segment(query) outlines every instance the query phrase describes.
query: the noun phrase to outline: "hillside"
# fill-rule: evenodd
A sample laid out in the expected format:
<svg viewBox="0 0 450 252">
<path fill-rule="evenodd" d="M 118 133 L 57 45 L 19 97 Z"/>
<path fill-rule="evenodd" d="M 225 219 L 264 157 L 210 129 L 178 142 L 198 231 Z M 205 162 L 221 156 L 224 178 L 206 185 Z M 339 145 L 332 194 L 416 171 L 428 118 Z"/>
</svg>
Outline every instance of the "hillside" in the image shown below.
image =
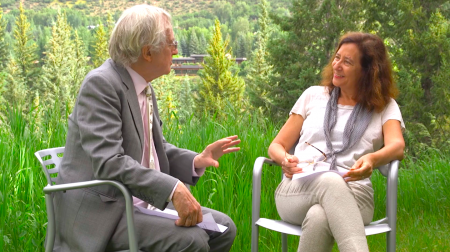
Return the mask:
<svg viewBox="0 0 450 252">
<path fill-rule="evenodd" d="M 155 0 L 151 1 L 139 0 L 134 1 L 130 0 L 78 0 L 74 1 L 42 0 L 22 0 L 25 9 L 30 9 L 37 10 L 45 8 L 49 8 L 66 7 L 80 10 L 87 15 L 93 16 L 105 14 L 108 11 L 115 13 L 116 12 L 120 12 L 129 7 L 138 4 L 147 3 L 166 9 L 173 15 L 179 15 L 187 13 L 197 12 L 202 10 L 211 11 L 213 7 L 214 0 Z M 1 5 L 5 13 L 7 13 L 12 9 L 18 8 L 20 0 L 0 0 Z M 258 0 L 245 0 L 241 2 L 246 2 L 250 5 L 253 5 L 259 2 Z M 276 0 L 268 2 L 287 2 L 282 0 Z M 239 1 L 226 1 L 234 4 Z"/>
</svg>

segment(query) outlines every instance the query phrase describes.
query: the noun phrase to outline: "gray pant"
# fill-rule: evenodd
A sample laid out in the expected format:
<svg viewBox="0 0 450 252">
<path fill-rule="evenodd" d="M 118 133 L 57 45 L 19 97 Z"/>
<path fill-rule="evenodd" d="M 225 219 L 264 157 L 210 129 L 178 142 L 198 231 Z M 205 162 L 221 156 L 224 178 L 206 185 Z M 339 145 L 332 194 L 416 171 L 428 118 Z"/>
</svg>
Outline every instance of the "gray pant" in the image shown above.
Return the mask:
<svg viewBox="0 0 450 252">
<path fill-rule="evenodd" d="M 303 233 L 300 239 L 298 250 L 303 252 L 310 251 L 331 251 L 335 240 L 338 244 L 339 250 L 344 252 L 369 251 L 365 234 L 364 226 L 370 223 L 373 217 L 374 210 L 373 195 L 373 189 L 369 186 L 350 182 L 347 184 L 339 174 L 332 172 L 326 172 L 313 175 L 296 180 L 284 179 L 278 187 L 275 193 L 275 199 L 278 212 L 283 221 L 302 226 Z"/>
<path fill-rule="evenodd" d="M 173 220 L 142 214 L 140 211 L 135 209 L 134 216 L 137 233 L 138 246 L 141 251 L 151 252 L 156 251 L 166 252 L 167 251 L 203 252 L 210 251 L 225 252 L 230 250 L 236 235 L 236 227 L 233 221 L 226 215 L 220 212 L 208 208 L 202 207 L 202 214 L 211 213 L 216 222 L 229 228 L 223 233 L 206 231 L 198 227 L 180 227 L 176 226 Z M 107 246 L 106 251 L 114 251 L 129 250 L 128 237 L 125 212 Z"/>
</svg>

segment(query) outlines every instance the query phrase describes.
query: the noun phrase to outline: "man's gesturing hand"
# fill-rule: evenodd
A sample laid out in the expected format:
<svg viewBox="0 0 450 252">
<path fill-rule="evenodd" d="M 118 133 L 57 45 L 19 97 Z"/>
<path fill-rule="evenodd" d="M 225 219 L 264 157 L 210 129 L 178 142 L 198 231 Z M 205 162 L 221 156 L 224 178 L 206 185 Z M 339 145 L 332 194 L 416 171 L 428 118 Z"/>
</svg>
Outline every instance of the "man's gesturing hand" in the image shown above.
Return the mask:
<svg viewBox="0 0 450 252">
<path fill-rule="evenodd" d="M 179 219 L 174 223 L 178 226 L 187 226 L 185 227 L 194 226 L 201 222 L 203 217 L 200 204 L 196 200 L 190 192 L 182 182 L 179 182 L 175 190 L 172 198 L 172 202 L 179 215 Z"/>
<path fill-rule="evenodd" d="M 213 143 L 208 145 L 203 151 L 203 152 L 198 155 L 194 158 L 194 166 L 197 168 L 205 168 L 211 166 L 218 167 L 219 165 L 218 159 L 225 154 L 238 151 L 241 148 L 237 147 L 231 147 L 241 143 L 236 134 L 235 136 L 231 136 L 218 140 Z"/>
</svg>

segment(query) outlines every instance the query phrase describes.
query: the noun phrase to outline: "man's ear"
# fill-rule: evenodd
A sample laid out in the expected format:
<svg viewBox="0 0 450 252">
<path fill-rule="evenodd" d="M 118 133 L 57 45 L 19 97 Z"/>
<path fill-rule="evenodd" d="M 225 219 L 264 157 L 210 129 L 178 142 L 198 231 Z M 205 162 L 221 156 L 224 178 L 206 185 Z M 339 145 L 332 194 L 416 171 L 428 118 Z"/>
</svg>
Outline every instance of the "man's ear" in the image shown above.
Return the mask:
<svg viewBox="0 0 450 252">
<path fill-rule="evenodd" d="M 144 46 L 141 51 L 143 59 L 149 62 L 152 60 L 151 55 L 151 53 L 150 46 Z"/>
</svg>

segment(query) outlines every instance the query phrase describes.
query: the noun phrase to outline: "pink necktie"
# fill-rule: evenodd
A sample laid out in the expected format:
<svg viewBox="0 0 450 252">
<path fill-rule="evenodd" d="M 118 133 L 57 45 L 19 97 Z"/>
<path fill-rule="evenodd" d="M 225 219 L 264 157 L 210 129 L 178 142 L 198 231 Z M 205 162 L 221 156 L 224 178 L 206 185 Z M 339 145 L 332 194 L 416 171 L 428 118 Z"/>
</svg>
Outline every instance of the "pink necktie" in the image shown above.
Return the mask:
<svg viewBox="0 0 450 252">
<path fill-rule="evenodd" d="M 148 123 L 148 127 L 149 147 L 149 154 L 148 152 L 149 158 L 149 168 L 151 169 L 155 169 L 155 161 L 153 156 L 152 145 L 152 131 L 153 113 L 152 94 L 151 88 L 148 85 L 145 90 L 146 90 L 147 103 Z"/>
</svg>

